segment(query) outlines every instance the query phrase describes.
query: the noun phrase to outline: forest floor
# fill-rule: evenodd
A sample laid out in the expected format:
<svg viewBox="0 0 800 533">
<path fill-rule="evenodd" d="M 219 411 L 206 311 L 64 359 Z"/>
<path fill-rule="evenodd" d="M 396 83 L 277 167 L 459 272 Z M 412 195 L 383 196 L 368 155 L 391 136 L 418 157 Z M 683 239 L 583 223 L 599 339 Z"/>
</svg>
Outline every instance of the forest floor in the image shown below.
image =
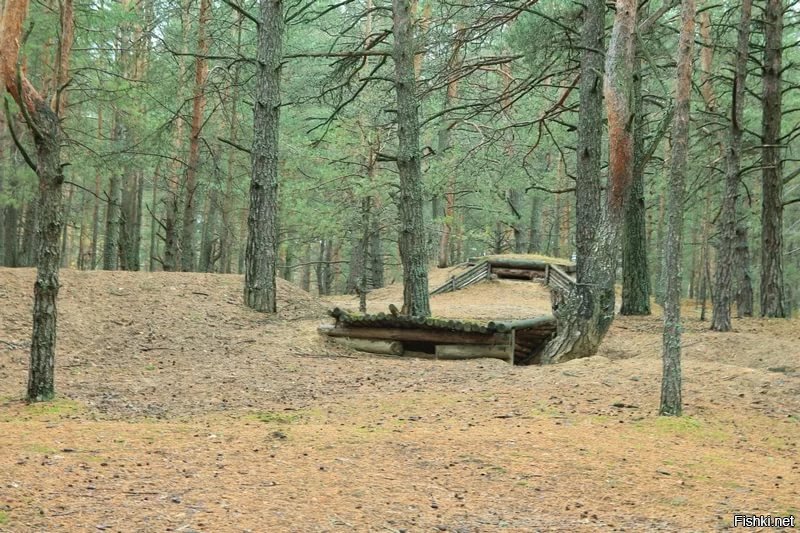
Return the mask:
<svg viewBox="0 0 800 533">
<path fill-rule="evenodd" d="M 327 344 L 315 332 L 330 305 L 358 306 L 350 296 L 321 301 L 285 282 L 279 282 L 279 314 L 266 317 L 241 306 L 242 277 L 232 275 L 63 271 L 59 318 L 56 402 L 29 406 L 20 401 L 26 383 L 33 269 L 0 270 L 0 531 L 179 531 L 183 532 L 272 531 L 705 531 L 731 528 L 734 513 L 786 515 L 800 512 L 800 321 L 735 319 L 733 333 L 712 333 L 687 303 L 684 345 L 684 418 L 657 418 L 660 379 L 661 323 L 659 317 L 617 317 L 598 357 L 547 367 L 512 367 L 499 360 L 440 361 L 370 356 Z M 479 318 L 519 318 L 550 312 L 548 291 L 531 282 L 493 281 L 431 299 L 434 315 Z M 401 288 L 395 285 L 370 294 L 373 311 L 401 298 Z M 432 287 L 445 280 L 449 271 L 432 272 Z"/>
</svg>

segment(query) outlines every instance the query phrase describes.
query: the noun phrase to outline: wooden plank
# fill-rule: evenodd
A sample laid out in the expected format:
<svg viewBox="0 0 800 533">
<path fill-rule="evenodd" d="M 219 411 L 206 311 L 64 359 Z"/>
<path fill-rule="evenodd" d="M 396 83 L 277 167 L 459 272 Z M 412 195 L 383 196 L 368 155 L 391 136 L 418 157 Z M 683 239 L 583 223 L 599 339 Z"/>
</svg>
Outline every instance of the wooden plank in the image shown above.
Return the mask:
<svg viewBox="0 0 800 533">
<path fill-rule="evenodd" d="M 487 333 L 461 332 L 421 329 L 378 328 L 358 327 L 335 327 L 328 329 L 319 329 L 320 333 L 335 337 L 346 337 L 368 339 L 376 339 L 398 341 L 416 341 L 436 343 L 477 344 L 482 344 L 486 345 L 504 343 L 508 342 L 509 335 L 496 333 L 495 334 Z"/>
<path fill-rule="evenodd" d="M 441 286 L 432 291 L 431 295 L 440 294 L 462 289 L 476 282 L 488 278 L 490 267 L 486 262 L 480 262 L 470 269 L 456 276 L 451 278 Z"/>
<path fill-rule="evenodd" d="M 331 340 L 336 343 L 347 347 L 354 350 L 370 353 L 389 355 L 402 355 L 404 350 L 401 342 L 395 341 L 389 341 L 369 339 L 364 339 L 344 337 L 338 337 L 332 336 Z"/>
<path fill-rule="evenodd" d="M 555 275 L 555 277 L 559 278 L 566 283 L 573 284 L 577 281 L 565 271 L 556 265 L 551 265 L 549 269 L 552 277 Z"/>
</svg>

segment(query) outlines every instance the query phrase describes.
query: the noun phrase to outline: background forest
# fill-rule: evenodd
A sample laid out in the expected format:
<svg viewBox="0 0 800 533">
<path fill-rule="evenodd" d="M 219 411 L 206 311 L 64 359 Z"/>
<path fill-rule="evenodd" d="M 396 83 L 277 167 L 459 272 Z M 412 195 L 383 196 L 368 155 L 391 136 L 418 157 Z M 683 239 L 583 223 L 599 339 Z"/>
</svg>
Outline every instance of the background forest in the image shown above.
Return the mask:
<svg viewBox="0 0 800 533">
<path fill-rule="evenodd" d="M 46 96 L 64 95 L 62 160 L 65 166 L 62 266 L 83 269 L 163 270 L 244 272 L 256 74 L 258 4 L 223 1 L 99 1 L 76 3 L 69 78 L 61 87 L 54 52 L 61 42 L 58 30 L 64 2 L 48 1 L 31 4 L 22 53 L 26 75 Z M 569 258 L 575 254 L 575 189 L 582 9 L 576 2 L 552 1 L 412 2 L 418 51 L 414 61 L 421 132 L 425 232 L 430 260 L 444 267 L 485 253 L 532 252 Z M 379 0 L 335 2 L 286 2 L 282 68 L 279 177 L 278 275 L 320 295 L 356 291 L 365 264 L 369 288 L 402 279 L 397 249 L 397 168 L 391 154 L 396 151 L 397 117 L 391 62 L 383 51 L 391 41 L 391 6 Z M 698 5 L 683 239 L 684 295 L 705 302 L 712 292 L 726 183 L 725 159 L 734 93 L 733 72 L 741 3 L 724 1 Z M 645 153 L 626 218 L 624 271 L 647 273 L 629 286 L 650 284 L 659 298 L 675 65 L 680 16 L 677 3 L 644 1 L 638 17 L 652 23 L 638 35 L 635 68 L 637 118 Z M 735 292 L 741 299 L 752 293 L 758 315 L 762 241 L 764 3 L 755 2 L 749 39 L 742 128 L 741 183 L 736 192 Z M 798 133 L 797 4 L 784 2 L 780 145 L 784 243 L 773 253 L 784 254 L 785 309 L 797 308 L 800 265 L 800 162 L 794 148 Z M 34 265 L 37 181 L 4 124 L 0 136 L 0 258 L 5 266 Z M 23 146 L 33 146 L 18 109 L 8 97 L 10 119 Z M 614 5 L 607 5 L 605 27 L 610 32 Z"/>
</svg>

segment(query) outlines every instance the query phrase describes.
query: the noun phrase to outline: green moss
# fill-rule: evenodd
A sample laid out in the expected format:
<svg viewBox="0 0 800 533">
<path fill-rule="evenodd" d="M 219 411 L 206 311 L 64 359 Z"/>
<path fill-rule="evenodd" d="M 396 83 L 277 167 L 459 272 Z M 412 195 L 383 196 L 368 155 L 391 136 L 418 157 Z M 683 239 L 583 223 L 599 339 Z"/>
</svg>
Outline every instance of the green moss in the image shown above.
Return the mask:
<svg viewBox="0 0 800 533">
<path fill-rule="evenodd" d="M 263 412 L 254 413 L 250 415 L 254 419 L 267 424 L 291 424 L 300 420 L 301 416 L 299 413 L 285 413 L 267 411 Z"/>
<path fill-rule="evenodd" d="M 8 513 L 4 511 L 0 511 L 0 525 L 4 525 L 8 523 L 9 519 Z"/>
<path fill-rule="evenodd" d="M 52 454 L 57 452 L 56 449 L 46 445 L 38 443 L 34 443 L 25 447 L 28 452 L 41 454 L 46 455 Z"/>
<path fill-rule="evenodd" d="M 33 416 L 52 415 L 65 415 L 79 413 L 82 409 L 82 405 L 78 402 L 72 400 L 62 399 L 57 399 L 47 402 L 40 402 L 29 404 L 25 409 L 25 413 Z"/>
<path fill-rule="evenodd" d="M 645 432 L 661 435 L 681 436 L 687 438 L 718 442 L 724 441 L 730 438 L 730 431 L 718 425 L 708 423 L 689 416 L 675 417 L 662 416 L 652 419 L 646 419 L 635 423 L 634 427 Z"/>
<path fill-rule="evenodd" d="M 699 431 L 704 425 L 699 421 L 690 416 L 684 416 L 682 417 L 658 417 L 655 421 L 654 428 L 666 433 L 689 433 Z"/>
</svg>

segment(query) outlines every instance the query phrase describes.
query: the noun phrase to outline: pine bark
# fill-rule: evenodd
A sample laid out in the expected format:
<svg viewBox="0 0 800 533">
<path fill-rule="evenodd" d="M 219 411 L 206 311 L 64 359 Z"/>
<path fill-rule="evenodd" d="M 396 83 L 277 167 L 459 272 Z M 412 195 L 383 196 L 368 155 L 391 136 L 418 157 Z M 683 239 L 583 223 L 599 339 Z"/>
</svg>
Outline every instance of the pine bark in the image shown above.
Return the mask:
<svg viewBox="0 0 800 533">
<path fill-rule="evenodd" d="M 260 24 L 258 29 L 257 78 L 256 100 L 254 107 L 254 136 L 252 150 L 252 176 L 250 188 L 250 205 L 248 217 L 248 236 L 245 257 L 245 276 L 244 299 L 246 305 L 258 311 L 271 313 L 276 311 L 276 278 L 279 144 L 280 93 L 281 83 L 281 65 L 284 25 L 282 0 L 260 0 Z"/>
<path fill-rule="evenodd" d="M 576 187 L 576 249 L 577 277 L 579 281 L 588 275 L 588 257 L 592 250 L 595 230 L 600 222 L 601 202 L 601 148 L 603 136 L 603 60 L 605 21 L 605 0 L 587 0 L 583 12 L 583 25 L 581 30 L 580 95 L 580 110 L 578 124 L 577 174 L 580 185 Z"/>
<path fill-rule="evenodd" d="M 416 94 L 414 59 L 416 50 L 413 32 L 413 20 L 411 12 L 411 3 L 407 0 L 393 0 L 393 31 L 394 37 L 393 56 L 395 67 L 395 89 L 397 104 L 398 148 L 396 160 L 400 181 L 400 189 L 398 197 L 398 208 L 400 221 L 399 236 L 399 248 L 404 280 L 404 312 L 414 316 L 430 316 L 425 231 L 423 219 L 423 198 L 418 111 L 419 100 Z"/>
<path fill-rule="evenodd" d="M 622 247 L 622 302 L 620 315 L 650 315 L 650 281 L 647 251 L 646 220 L 646 210 L 644 192 L 645 155 L 644 128 L 644 105 L 642 91 L 641 66 L 640 52 L 637 52 L 634 64 L 633 98 L 634 112 L 634 165 L 630 196 L 625 209 L 625 221 L 623 226 Z"/>
<path fill-rule="evenodd" d="M 736 244 L 734 256 L 735 260 L 736 293 L 735 300 L 737 311 L 737 318 L 749 317 L 753 317 L 753 311 L 754 297 L 751 272 L 750 271 L 750 254 L 748 238 L 748 227 L 740 224 L 736 229 Z"/>
<path fill-rule="evenodd" d="M 782 52 L 783 2 L 779 0 L 767 0 L 764 12 L 765 41 L 763 68 L 762 119 L 762 184 L 761 237 L 762 243 L 760 293 L 761 317 L 785 317 L 789 315 L 785 306 L 783 271 L 783 247 L 782 224 L 783 212 L 782 195 L 783 183 L 781 146 L 782 86 Z"/>
<path fill-rule="evenodd" d="M 682 415 L 681 330 L 681 310 L 680 306 L 682 277 L 682 248 L 684 196 L 688 151 L 694 30 L 695 0 L 683 0 L 681 12 L 681 29 L 678 48 L 675 111 L 673 122 L 669 179 L 667 190 L 667 233 L 663 249 L 664 267 L 664 323 L 662 353 L 663 364 L 660 409 L 660 415 L 677 416 Z"/>
<path fill-rule="evenodd" d="M 743 118 L 752 4 L 752 0 L 743 0 L 734 67 L 733 100 L 730 133 L 730 140 L 726 156 L 725 191 L 722 204 L 719 227 L 720 240 L 718 249 L 714 285 L 712 319 L 711 330 L 726 332 L 731 330 L 731 303 L 733 299 L 733 287 L 734 252 L 736 237 L 736 210 L 741 180 L 740 167 L 743 126 L 742 122 Z"/>
</svg>

